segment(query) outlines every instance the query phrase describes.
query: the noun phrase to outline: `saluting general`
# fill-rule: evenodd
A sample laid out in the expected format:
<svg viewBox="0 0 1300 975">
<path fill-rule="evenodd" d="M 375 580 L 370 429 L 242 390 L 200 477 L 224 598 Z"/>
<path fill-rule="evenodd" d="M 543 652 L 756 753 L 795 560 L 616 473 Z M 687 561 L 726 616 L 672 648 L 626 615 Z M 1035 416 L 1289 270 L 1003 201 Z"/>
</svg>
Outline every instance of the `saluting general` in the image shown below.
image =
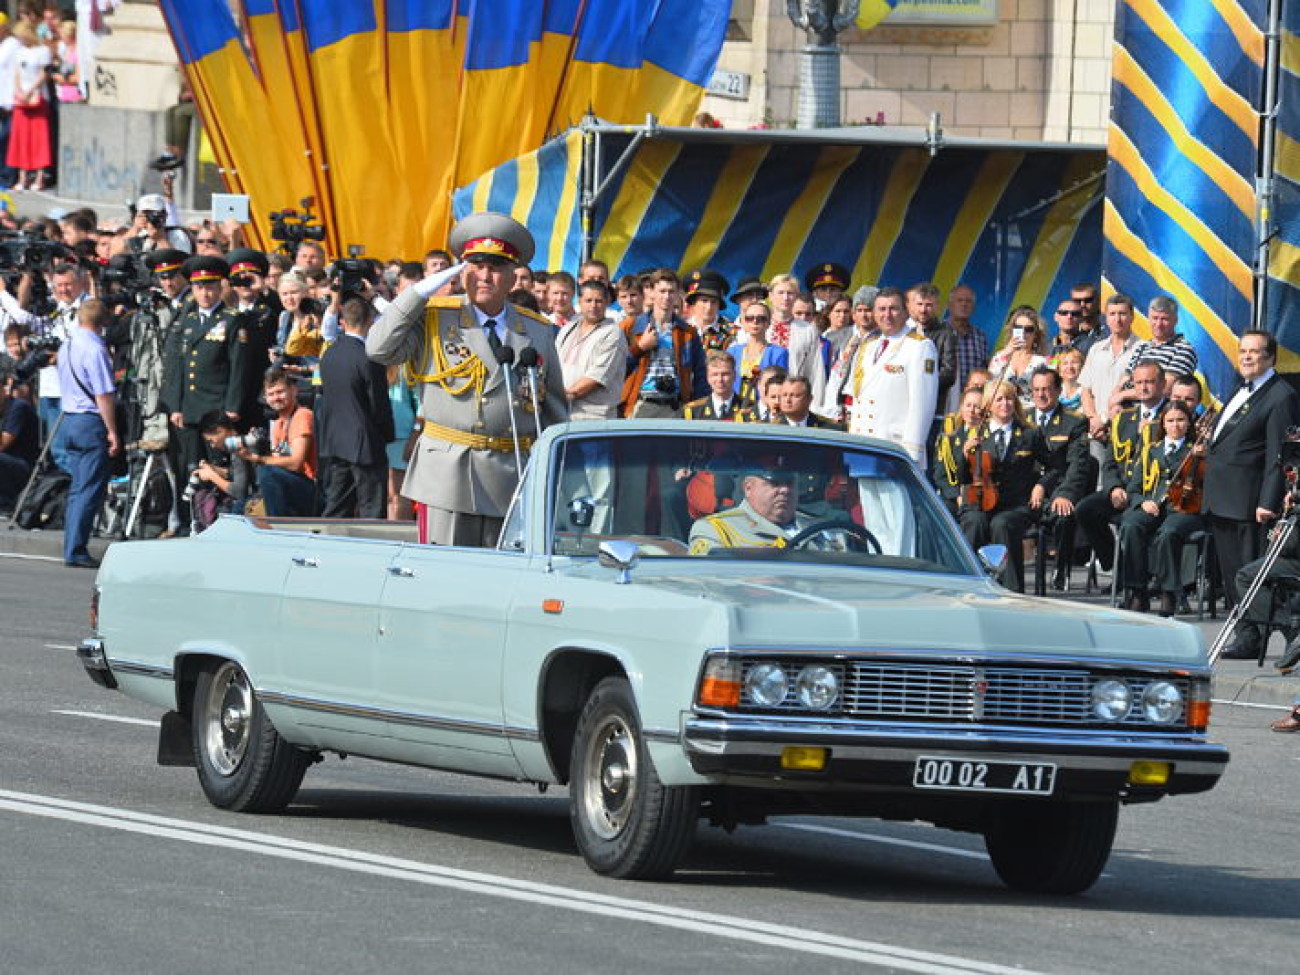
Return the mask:
<svg viewBox="0 0 1300 975">
<path fill-rule="evenodd" d="M 402 494 L 426 506 L 427 539 L 436 544 L 494 547 L 518 479 L 511 413 L 525 454 L 535 440 L 534 410 L 544 426 L 567 419 L 568 409 L 560 364 L 554 347 L 554 327 L 540 316 L 506 302 L 516 267 L 531 260 L 535 245 L 527 228 L 504 214 L 480 213 L 463 218 L 452 230 L 448 243 L 458 259 L 464 296 L 433 296 L 448 280 L 445 273 L 431 275 L 406 290 L 387 308 L 366 339 L 367 352 L 376 363 L 405 366 L 407 380 L 419 389 L 424 427 L 404 478 Z M 532 403 L 526 371 L 515 365 L 508 380 L 502 357 L 518 363 L 522 352 L 530 347 L 536 352 L 538 404 Z"/>
</svg>

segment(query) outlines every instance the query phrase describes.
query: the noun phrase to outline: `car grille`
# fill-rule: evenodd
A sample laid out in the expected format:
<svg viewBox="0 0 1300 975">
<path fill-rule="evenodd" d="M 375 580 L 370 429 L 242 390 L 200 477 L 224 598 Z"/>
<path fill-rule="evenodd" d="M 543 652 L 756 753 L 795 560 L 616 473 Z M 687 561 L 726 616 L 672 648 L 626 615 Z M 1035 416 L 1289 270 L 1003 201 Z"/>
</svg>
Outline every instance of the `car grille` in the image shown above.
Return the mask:
<svg viewBox="0 0 1300 975">
<path fill-rule="evenodd" d="M 877 719 L 929 720 L 1027 724 L 1082 725 L 1099 723 L 1091 709 L 1091 690 L 1094 677 L 1086 670 L 1070 670 L 879 663 L 848 664 L 843 683 L 842 714 Z M 1138 703 L 1147 685 L 1157 678 L 1138 675 L 1122 675 L 1132 690 L 1135 704 L 1122 724 L 1140 726 L 1148 724 Z M 1187 698 L 1190 689 L 1188 680 L 1173 680 Z"/>
</svg>

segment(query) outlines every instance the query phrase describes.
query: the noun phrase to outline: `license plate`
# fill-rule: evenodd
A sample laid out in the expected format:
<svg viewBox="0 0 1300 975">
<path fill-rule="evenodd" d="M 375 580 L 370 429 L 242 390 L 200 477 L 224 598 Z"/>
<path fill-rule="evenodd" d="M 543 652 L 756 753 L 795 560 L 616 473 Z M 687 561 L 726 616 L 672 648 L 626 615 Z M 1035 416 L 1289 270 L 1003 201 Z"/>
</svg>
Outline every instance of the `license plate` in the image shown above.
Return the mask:
<svg viewBox="0 0 1300 975">
<path fill-rule="evenodd" d="M 919 756 L 915 762 L 913 786 L 920 789 L 1036 795 L 1052 795 L 1054 788 L 1057 765 L 1049 763 L 955 759 L 932 756 Z"/>
</svg>

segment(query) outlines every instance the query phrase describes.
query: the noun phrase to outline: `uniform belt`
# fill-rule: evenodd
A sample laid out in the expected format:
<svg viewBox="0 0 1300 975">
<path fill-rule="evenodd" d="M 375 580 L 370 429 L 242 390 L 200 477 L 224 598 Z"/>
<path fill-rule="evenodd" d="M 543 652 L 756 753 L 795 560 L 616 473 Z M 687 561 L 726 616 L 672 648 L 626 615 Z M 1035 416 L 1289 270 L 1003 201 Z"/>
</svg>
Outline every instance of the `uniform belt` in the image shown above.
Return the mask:
<svg viewBox="0 0 1300 975">
<path fill-rule="evenodd" d="M 477 450 L 487 450 L 501 452 L 512 452 L 515 448 L 515 441 L 508 437 L 492 437 L 468 432 L 435 424 L 425 419 L 422 425 L 422 435 L 434 439 L 453 443 Z M 532 436 L 519 437 L 518 445 L 521 450 L 530 449 L 536 438 Z"/>
</svg>

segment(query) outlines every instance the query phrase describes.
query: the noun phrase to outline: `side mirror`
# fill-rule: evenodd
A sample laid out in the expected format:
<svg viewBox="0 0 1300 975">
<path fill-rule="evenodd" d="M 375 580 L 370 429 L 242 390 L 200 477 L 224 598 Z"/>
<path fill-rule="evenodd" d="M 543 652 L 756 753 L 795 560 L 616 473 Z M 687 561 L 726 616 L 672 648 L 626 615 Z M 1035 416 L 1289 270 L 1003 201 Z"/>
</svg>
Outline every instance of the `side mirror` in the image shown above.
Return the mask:
<svg viewBox="0 0 1300 975">
<path fill-rule="evenodd" d="M 590 528 L 594 517 L 595 507 L 595 501 L 589 497 L 573 499 L 568 506 L 568 515 L 571 526 L 580 529 Z"/>
<path fill-rule="evenodd" d="M 1008 554 L 1007 546 L 999 544 L 991 544 L 982 546 L 978 549 L 977 554 L 987 574 L 994 575 L 1001 569 L 1007 558 Z"/>
<path fill-rule="evenodd" d="M 598 550 L 598 562 L 602 567 L 616 569 L 619 573 L 616 584 L 628 584 L 631 580 L 630 570 L 638 564 L 640 559 L 640 549 L 636 543 L 628 540 L 608 540 L 600 543 Z"/>
</svg>

